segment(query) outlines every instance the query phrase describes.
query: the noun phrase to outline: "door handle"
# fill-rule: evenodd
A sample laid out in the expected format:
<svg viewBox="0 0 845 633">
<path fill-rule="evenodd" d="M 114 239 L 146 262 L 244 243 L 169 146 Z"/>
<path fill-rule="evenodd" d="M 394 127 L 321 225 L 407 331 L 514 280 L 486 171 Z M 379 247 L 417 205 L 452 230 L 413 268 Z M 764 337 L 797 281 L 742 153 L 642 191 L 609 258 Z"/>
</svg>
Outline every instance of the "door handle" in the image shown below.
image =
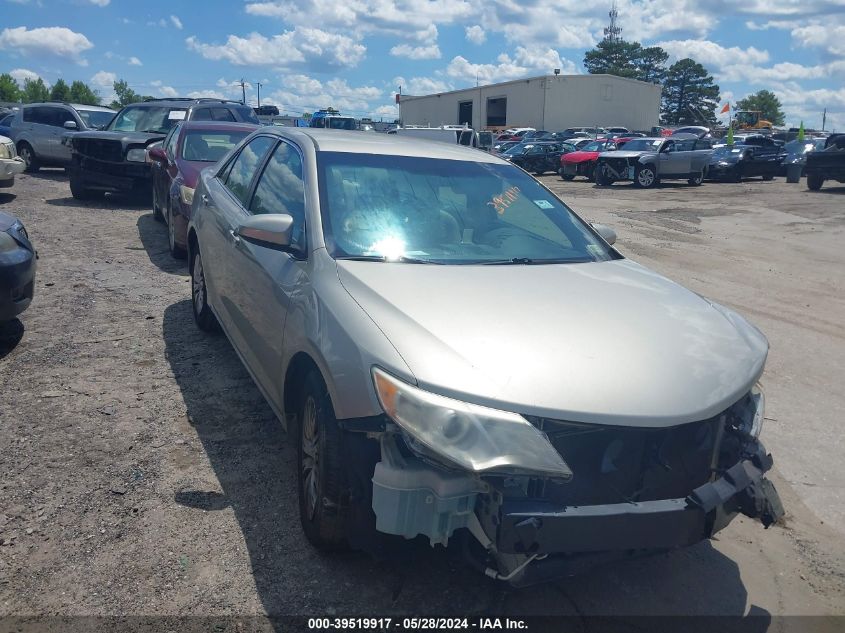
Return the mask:
<svg viewBox="0 0 845 633">
<path fill-rule="evenodd" d="M 236 230 L 234 229 L 230 229 L 229 232 L 230 237 L 232 241 L 236 246 L 240 243 L 241 239 Z"/>
<path fill-rule="evenodd" d="M 209 199 L 207 195 L 206 194 L 202 194 L 201 199 L 203 203 L 203 204 L 207 206 L 209 202 Z"/>
</svg>

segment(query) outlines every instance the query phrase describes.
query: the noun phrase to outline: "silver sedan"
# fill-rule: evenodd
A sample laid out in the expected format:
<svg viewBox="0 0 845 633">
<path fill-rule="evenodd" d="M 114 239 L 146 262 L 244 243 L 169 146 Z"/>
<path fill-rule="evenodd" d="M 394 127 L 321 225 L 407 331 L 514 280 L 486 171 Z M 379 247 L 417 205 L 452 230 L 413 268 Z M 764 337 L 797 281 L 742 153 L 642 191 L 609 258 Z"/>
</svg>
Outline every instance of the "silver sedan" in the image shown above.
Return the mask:
<svg viewBox="0 0 845 633">
<path fill-rule="evenodd" d="M 614 231 L 582 220 L 537 180 L 500 158 L 469 148 L 375 134 L 294 128 L 263 128 L 250 136 L 217 165 L 202 172 L 194 198 L 188 236 L 194 317 L 202 330 L 222 329 L 298 447 L 299 513 L 307 537 L 316 547 L 379 549 L 386 541 L 425 537 L 432 545 L 464 540 L 466 553 L 489 576 L 520 585 L 568 572 L 568 561 L 687 546 L 712 536 L 740 512 L 770 525 L 784 513 L 776 491 L 764 475 L 773 461 L 759 440 L 765 400 L 758 384 L 769 348 L 765 336 L 740 316 L 627 259 L 613 248 Z"/>
</svg>

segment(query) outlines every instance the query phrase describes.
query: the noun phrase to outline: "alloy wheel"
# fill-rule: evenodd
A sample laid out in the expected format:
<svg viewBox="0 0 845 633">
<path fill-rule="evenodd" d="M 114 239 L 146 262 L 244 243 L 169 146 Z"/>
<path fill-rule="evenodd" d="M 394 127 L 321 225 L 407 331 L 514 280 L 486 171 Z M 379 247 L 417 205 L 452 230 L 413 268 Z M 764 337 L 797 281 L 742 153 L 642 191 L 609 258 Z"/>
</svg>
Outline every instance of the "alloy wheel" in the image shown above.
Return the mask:
<svg viewBox="0 0 845 633">
<path fill-rule="evenodd" d="M 313 396 L 309 395 L 303 408 L 301 439 L 302 461 L 301 460 L 302 475 L 301 479 L 305 498 L 308 517 L 313 520 L 317 508 L 319 484 L 319 455 L 318 451 L 319 435 L 316 403 Z"/>
<path fill-rule="evenodd" d="M 200 315 L 205 305 L 205 288 L 204 275 L 200 253 L 197 253 L 194 258 L 194 262 L 192 280 L 192 294 L 195 313 Z"/>
<path fill-rule="evenodd" d="M 638 183 L 643 187 L 649 187 L 653 184 L 654 180 L 654 172 L 649 168 L 644 168 L 639 171 L 637 178 Z"/>
</svg>

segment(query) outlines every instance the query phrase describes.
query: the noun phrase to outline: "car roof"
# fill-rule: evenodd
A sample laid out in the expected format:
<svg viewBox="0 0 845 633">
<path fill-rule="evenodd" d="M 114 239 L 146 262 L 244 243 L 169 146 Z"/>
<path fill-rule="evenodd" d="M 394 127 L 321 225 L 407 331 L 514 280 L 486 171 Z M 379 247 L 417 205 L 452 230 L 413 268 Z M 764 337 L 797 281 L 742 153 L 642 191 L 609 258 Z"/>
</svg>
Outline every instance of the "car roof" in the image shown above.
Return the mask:
<svg viewBox="0 0 845 633">
<path fill-rule="evenodd" d="M 237 101 L 221 99 L 199 98 L 195 99 L 191 98 L 163 98 L 161 99 L 151 99 L 127 104 L 126 107 L 147 106 L 154 106 L 171 107 L 176 108 L 181 107 L 186 109 L 197 105 L 221 105 L 241 107 L 248 107 Z"/>
<path fill-rule="evenodd" d="M 220 121 L 185 121 L 181 123 L 181 130 L 203 130 L 210 131 L 214 130 L 221 131 L 242 131 L 251 132 L 261 127 L 259 124 L 238 122 Z"/>
<path fill-rule="evenodd" d="M 398 135 L 376 134 L 364 134 L 359 131 L 349 131 L 312 128 L 275 127 L 266 126 L 260 130 L 265 133 L 283 138 L 289 138 L 299 143 L 310 141 L 318 152 L 335 152 L 389 155 L 502 164 L 510 164 L 486 152 L 460 145 Z"/>
<path fill-rule="evenodd" d="M 23 107 L 28 108 L 38 106 L 64 106 L 71 107 L 77 110 L 105 111 L 115 113 L 116 111 L 110 108 L 102 106 L 82 104 L 66 102 L 52 101 L 46 102 L 38 102 L 23 104 Z"/>
</svg>

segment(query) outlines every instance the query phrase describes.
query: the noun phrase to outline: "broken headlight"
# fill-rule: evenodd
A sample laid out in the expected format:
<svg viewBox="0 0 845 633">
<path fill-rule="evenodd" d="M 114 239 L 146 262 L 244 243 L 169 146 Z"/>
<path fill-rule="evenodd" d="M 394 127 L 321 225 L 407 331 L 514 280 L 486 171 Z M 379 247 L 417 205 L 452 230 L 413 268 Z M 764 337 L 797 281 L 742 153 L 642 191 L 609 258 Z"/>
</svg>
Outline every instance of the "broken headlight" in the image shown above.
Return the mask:
<svg viewBox="0 0 845 633">
<path fill-rule="evenodd" d="M 760 434 L 763 422 L 765 410 L 765 395 L 759 382 L 740 400 L 729 409 L 728 423 L 731 430 L 747 437 L 758 438 Z"/>
<path fill-rule="evenodd" d="M 416 442 L 452 465 L 477 473 L 491 473 L 526 474 L 565 479 L 571 478 L 572 472 L 542 432 L 520 415 L 456 400 L 425 391 L 399 380 L 376 367 L 372 370 L 377 395 L 386 414 Z"/>
</svg>

